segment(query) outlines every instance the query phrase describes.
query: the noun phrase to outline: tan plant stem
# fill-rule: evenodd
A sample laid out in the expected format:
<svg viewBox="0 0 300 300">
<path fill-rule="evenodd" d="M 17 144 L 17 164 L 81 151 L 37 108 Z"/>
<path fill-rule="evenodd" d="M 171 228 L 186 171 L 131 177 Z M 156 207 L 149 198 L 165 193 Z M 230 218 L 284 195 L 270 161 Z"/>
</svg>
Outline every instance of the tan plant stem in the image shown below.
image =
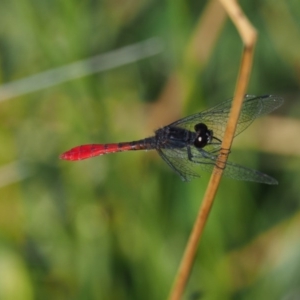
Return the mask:
<svg viewBox="0 0 300 300">
<path fill-rule="evenodd" d="M 222 145 L 222 149 L 230 149 L 242 105 L 243 98 L 248 84 L 251 71 L 255 44 L 256 42 L 256 31 L 245 16 L 237 3 L 233 0 L 219 0 L 237 28 L 243 42 L 244 46 L 239 74 L 238 76 L 234 99 L 231 110 Z M 226 163 L 229 151 L 220 151 L 217 162 L 210 180 L 191 234 L 182 260 L 172 289 L 168 300 L 177 300 L 181 299 L 183 293 L 190 274 L 195 257 L 198 245 L 206 223 L 216 194 L 223 170 L 224 166 Z"/>
</svg>

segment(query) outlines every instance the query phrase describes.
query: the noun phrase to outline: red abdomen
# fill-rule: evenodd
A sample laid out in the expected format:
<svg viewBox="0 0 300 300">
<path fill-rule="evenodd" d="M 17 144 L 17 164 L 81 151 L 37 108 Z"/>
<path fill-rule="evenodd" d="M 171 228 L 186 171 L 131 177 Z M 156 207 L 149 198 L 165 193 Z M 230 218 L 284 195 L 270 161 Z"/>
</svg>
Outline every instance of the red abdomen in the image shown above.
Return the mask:
<svg viewBox="0 0 300 300">
<path fill-rule="evenodd" d="M 121 143 L 117 144 L 91 144 L 78 146 L 71 149 L 60 155 L 60 158 L 66 160 L 76 161 L 77 160 L 81 160 L 105 154 L 123 151 L 133 150 L 137 150 L 136 146 L 132 143 Z"/>
</svg>

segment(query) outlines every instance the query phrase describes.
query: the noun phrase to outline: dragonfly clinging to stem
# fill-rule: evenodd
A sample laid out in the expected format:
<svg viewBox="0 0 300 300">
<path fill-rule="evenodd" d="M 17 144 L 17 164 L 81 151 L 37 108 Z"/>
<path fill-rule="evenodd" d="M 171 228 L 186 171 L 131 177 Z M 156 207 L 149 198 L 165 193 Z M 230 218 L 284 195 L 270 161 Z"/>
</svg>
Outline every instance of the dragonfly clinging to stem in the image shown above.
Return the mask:
<svg viewBox="0 0 300 300">
<path fill-rule="evenodd" d="M 165 162 L 180 176 L 183 181 L 189 181 L 194 178 L 200 177 L 197 171 L 197 167 L 205 171 L 212 171 L 217 161 L 230 111 L 232 99 L 229 99 L 205 111 L 188 116 L 161 128 L 155 131 L 155 135 L 147 138 L 136 141 L 106 144 L 92 144 L 77 146 L 62 154 L 60 158 L 66 160 L 75 161 L 89 158 L 110 153 L 134 150 L 150 150 L 155 149 Z M 245 95 L 235 134 L 236 136 L 246 129 L 256 118 L 269 113 L 276 109 L 283 103 L 283 98 L 271 95 L 257 96 Z M 255 170 L 247 168 L 231 162 L 227 162 L 223 171 L 223 175 L 233 179 L 258 182 L 268 184 L 277 184 L 278 182 L 273 178 L 265 174 Z"/>
</svg>

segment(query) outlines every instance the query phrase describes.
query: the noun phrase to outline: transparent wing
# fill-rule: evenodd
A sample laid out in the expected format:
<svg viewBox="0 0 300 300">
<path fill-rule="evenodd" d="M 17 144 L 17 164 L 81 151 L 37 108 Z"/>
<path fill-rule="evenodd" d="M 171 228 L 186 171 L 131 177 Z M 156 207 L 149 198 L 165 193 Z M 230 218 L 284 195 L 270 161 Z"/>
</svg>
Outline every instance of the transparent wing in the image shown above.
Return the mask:
<svg viewBox="0 0 300 300">
<path fill-rule="evenodd" d="M 157 151 L 162 158 L 170 167 L 174 171 L 181 177 L 182 181 L 190 181 L 195 178 L 200 177 L 200 176 L 197 172 L 193 170 L 195 167 L 195 163 L 192 163 L 188 158 L 187 151 L 185 147 L 183 151 L 183 149 L 157 149 Z"/>
<path fill-rule="evenodd" d="M 231 107 L 232 99 L 230 99 L 223 102 L 212 108 L 196 114 L 187 117 L 179 120 L 167 126 L 175 126 L 183 128 L 194 131 L 194 125 L 200 123 L 206 124 L 209 129 L 213 131 L 215 137 L 222 140 L 223 138 Z M 283 99 L 279 97 L 270 95 L 261 96 L 247 95 L 244 98 L 244 100 L 236 130 L 235 135 L 236 136 L 244 130 L 257 118 L 263 115 L 267 114 L 271 112 L 283 104 Z"/>
<path fill-rule="evenodd" d="M 225 168 L 223 171 L 223 175 L 232 179 L 246 181 L 251 181 L 256 182 L 273 185 L 279 183 L 275 179 L 263 173 L 256 170 L 250 169 L 234 163 L 227 161 Z M 200 169 L 204 171 L 212 172 L 217 160 L 217 156 L 211 154 L 202 149 L 200 153 L 195 147 L 192 150 L 192 162 L 198 165 L 200 165 Z"/>
<path fill-rule="evenodd" d="M 200 176 L 197 172 L 198 169 L 207 172 L 212 172 L 214 167 L 216 163 L 217 156 L 210 153 L 202 149 L 198 149 L 191 145 L 190 150 L 191 155 L 189 157 L 187 148 L 173 149 L 159 149 L 157 150 L 160 155 L 167 164 L 180 176 L 183 181 L 189 181 Z M 225 176 L 237 180 L 250 181 L 273 185 L 278 183 L 275 179 L 265 174 L 255 170 L 247 168 L 231 162 L 227 162 L 223 174 Z"/>
</svg>

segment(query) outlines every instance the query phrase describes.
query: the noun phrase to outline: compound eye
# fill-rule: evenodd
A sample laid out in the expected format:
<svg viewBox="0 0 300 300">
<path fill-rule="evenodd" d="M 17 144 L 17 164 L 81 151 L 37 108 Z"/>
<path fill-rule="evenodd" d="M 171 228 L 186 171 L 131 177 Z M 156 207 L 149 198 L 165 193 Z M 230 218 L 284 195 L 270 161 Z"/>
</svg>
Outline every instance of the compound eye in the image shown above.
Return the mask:
<svg viewBox="0 0 300 300">
<path fill-rule="evenodd" d="M 206 132 L 200 132 L 198 136 L 196 138 L 194 142 L 195 147 L 198 148 L 202 148 L 206 146 L 208 142 L 208 138 Z"/>
<path fill-rule="evenodd" d="M 202 131 L 206 132 L 208 130 L 207 126 L 203 123 L 199 123 L 195 125 L 194 128 L 196 132 L 204 132 Z"/>
<path fill-rule="evenodd" d="M 196 138 L 194 142 L 195 147 L 199 148 L 203 148 L 204 147 L 209 143 L 211 142 L 211 136 L 209 131 L 205 132 L 199 132 L 199 133 Z"/>
<path fill-rule="evenodd" d="M 212 131 L 208 130 L 207 126 L 205 124 L 201 123 L 197 124 L 194 127 L 196 131 L 196 137 L 194 141 L 194 146 L 197 148 L 202 148 L 206 146 L 207 144 L 211 142 L 212 136 Z"/>
</svg>

